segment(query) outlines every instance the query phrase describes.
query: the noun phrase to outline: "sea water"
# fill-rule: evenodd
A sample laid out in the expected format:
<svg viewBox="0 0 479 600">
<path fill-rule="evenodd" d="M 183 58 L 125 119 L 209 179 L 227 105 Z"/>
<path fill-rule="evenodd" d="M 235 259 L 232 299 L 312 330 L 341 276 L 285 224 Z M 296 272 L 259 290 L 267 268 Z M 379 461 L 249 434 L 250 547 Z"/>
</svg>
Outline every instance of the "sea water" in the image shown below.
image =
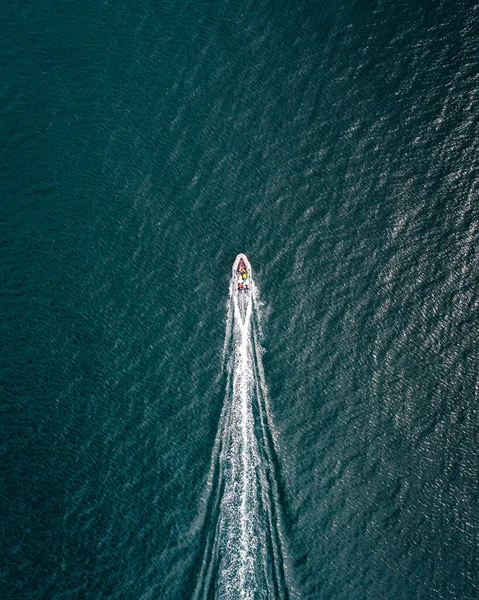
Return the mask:
<svg viewBox="0 0 479 600">
<path fill-rule="evenodd" d="M 470 1 L 277 1 L 174 2 L 170 0 L 32 1 L 3 2 L 0 8 L 0 258 L 1 270 L 0 452 L 2 520 L 0 585 L 4 598 L 172 600 L 211 597 L 298 597 L 308 600 L 474 600 L 478 589 L 478 274 L 478 4 Z M 262 303 L 252 303 L 249 324 L 240 327 L 229 294 L 231 266 L 238 252 L 245 252 L 252 264 Z"/>
</svg>

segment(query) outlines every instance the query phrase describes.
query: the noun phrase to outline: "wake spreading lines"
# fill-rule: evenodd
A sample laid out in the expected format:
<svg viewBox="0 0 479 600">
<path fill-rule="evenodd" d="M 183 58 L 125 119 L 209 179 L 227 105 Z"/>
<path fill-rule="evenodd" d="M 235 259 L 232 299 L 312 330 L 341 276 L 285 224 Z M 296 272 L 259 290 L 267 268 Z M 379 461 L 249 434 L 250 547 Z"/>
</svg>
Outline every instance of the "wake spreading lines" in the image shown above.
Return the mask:
<svg viewBox="0 0 479 600">
<path fill-rule="evenodd" d="M 274 432 L 262 362 L 262 348 L 260 344 L 260 309 L 257 286 L 248 294 L 240 295 L 234 292 L 235 285 L 232 281 L 227 314 L 223 361 L 227 376 L 225 396 L 202 503 L 203 511 L 199 518 L 205 532 L 203 559 L 193 598 L 226 600 L 283 599 L 295 597 L 289 574 L 279 499 Z"/>
</svg>

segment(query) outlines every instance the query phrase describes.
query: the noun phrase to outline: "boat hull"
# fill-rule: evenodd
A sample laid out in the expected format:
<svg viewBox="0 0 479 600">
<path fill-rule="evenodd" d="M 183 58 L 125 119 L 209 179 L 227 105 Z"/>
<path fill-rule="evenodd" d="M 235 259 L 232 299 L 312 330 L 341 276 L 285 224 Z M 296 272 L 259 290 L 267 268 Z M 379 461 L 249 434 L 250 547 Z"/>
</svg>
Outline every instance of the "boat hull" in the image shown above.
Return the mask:
<svg viewBox="0 0 479 600">
<path fill-rule="evenodd" d="M 232 269 L 232 279 L 234 292 L 242 295 L 251 293 L 253 288 L 252 269 L 249 261 L 245 254 L 240 253 L 236 257 Z"/>
<path fill-rule="evenodd" d="M 231 282 L 232 288 L 232 292 L 235 298 L 235 303 L 239 311 L 240 317 L 243 323 L 245 323 L 250 310 L 254 283 L 253 284 L 251 264 L 245 254 L 238 254 L 233 264 L 232 271 L 232 278 Z"/>
</svg>

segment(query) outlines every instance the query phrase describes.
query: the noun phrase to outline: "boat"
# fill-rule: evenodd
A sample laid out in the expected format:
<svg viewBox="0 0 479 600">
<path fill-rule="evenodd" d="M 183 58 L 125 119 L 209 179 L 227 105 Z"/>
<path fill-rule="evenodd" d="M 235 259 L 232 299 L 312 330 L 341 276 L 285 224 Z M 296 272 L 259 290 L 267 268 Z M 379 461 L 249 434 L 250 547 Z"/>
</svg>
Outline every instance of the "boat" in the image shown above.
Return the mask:
<svg viewBox="0 0 479 600">
<path fill-rule="evenodd" d="M 241 253 L 237 255 L 233 264 L 232 273 L 232 279 L 235 293 L 243 295 L 248 295 L 251 293 L 253 285 L 251 264 L 245 254 Z"/>
</svg>

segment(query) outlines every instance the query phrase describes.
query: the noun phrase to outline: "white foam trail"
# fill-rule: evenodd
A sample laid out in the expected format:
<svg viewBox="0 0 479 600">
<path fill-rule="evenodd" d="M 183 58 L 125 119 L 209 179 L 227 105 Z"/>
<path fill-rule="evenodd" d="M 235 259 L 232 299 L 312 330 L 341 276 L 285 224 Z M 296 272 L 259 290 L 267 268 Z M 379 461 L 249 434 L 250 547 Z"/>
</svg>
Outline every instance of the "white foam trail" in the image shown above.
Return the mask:
<svg viewBox="0 0 479 600">
<path fill-rule="evenodd" d="M 200 512 L 194 530 L 203 530 L 205 538 L 203 559 L 193 599 L 244 600 L 290 598 L 294 596 L 287 572 L 287 556 L 284 539 L 275 464 L 275 438 L 262 362 L 262 349 L 259 343 L 259 298 L 255 287 L 252 294 L 239 297 L 232 282 L 227 315 L 223 362 L 227 372 L 226 392 Z"/>
</svg>

